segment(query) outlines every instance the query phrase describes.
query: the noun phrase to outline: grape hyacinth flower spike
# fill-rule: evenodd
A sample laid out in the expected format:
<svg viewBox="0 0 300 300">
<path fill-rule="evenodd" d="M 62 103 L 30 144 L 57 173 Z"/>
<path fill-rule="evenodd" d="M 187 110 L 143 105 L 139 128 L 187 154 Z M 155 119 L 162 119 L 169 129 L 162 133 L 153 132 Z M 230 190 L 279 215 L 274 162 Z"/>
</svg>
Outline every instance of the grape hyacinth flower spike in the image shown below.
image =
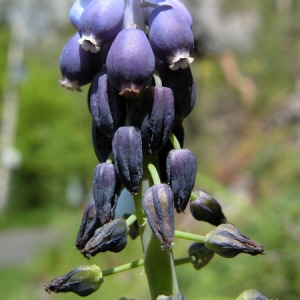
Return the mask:
<svg viewBox="0 0 300 300">
<path fill-rule="evenodd" d="M 178 283 L 176 267 L 183 264 L 191 264 L 197 271 L 205 267 L 214 256 L 233 257 L 240 253 L 255 255 L 264 253 L 263 246 L 243 234 L 227 220 L 218 201 L 204 191 L 192 192 L 196 183 L 197 163 L 194 154 L 184 147 L 185 133 L 183 123 L 194 107 L 196 99 L 196 87 L 190 66 L 193 61 L 191 56 L 194 43 L 191 15 L 185 5 L 179 0 L 75 0 L 69 12 L 70 21 L 77 31 L 64 47 L 60 57 L 60 66 L 63 78 L 59 83 L 71 90 L 81 90 L 82 86 L 91 83 L 88 92 L 88 109 L 91 117 L 92 145 L 99 161 L 94 170 L 92 186 L 93 200 L 86 205 L 75 241 L 75 247 L 85 258 L 106 255 L 102 252 L 121 252 L 131 240 L 139 236 L 142 245 L 138 258 L 130 262 L 101 271 L 98 266 L 81 266 L 62 276 L 57 277 L 43 287 L 48 293 L 73 292 L 81 296 L 87 296 L 99 289 L 103 281 L 103 277 L 140 267 L 145 269 L 151 300 L 184 300 Z M 189 202 L 193 221 L 205 221 L 218 227 L 204 235 L 177 230 L 174 214 L 184 212 Z M 173 249 L 180 243 L 180 239 L 192 241 L 184 257 L 174 257 Z M 189 214 L 180 214 L 177 218 L 189 217 Z M 189 222 L 196 232 L 198 223 L 194 226 Z M 141 298 L 149 298 L 147 294 Z"/>
</svg>

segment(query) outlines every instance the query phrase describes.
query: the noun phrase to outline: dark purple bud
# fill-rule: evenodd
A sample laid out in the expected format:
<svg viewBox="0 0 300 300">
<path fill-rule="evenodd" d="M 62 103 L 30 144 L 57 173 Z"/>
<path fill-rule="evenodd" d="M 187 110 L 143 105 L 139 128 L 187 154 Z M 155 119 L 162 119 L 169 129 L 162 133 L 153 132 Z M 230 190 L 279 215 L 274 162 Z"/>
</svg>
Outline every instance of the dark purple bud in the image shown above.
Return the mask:
<svg viewBox="0 0 300 300">
<path fill-rule="evenodd" d="M 117 172 L 122 182 L 129 192 L 136 194 L 143 175 L 143 163 L 142 144 L 141 135 L 139 129 L 133 126 L 124 126 L 119 128 L 115 133 L 112 141 L 112 145 L 114 158 L 114 164 Z"/>
<path fill-rule="evenodd" d="M 92 140 L 95 154 L 100 162 L 105 162 L 112 151 L 112 149 L 111 140 L 106 137 L 100 130 L 96 125 L 94 121 L 92 123 Z"/>
<path fill-rule="evenodd" d="M 184 120 L 189 114 L 192 110 L 195 104 L 196 98 L 196 89 L 191 70 L 190 68 L 180 69 L 173 71 L 168 68 L 167 64 L 161 62 L 158 67 L 158 71 L 161 77 L 162 85 L 171 88 L 173 92 L 175 105 L 175 118 L 180 121 Z"/>
<path fill-rule="evenodd" d="M 80 18 L 78 29 L 81 37 L 78 41 L 82 46 L 84 50 L 94 52 L 98 52 L 103 42 L 111 40 L 115 38 L 118 33 L 122 28 L 123 21 L 125 8 L 125 4 L 124 0 L 114 0 L 106 1 L 92 0 L 85 8 Z"/>
<path fill-rule="evenodd" d="M 208 264 L 213 257 L 214 255 L 214 251 L 210 250 L 207 248 L 206 248 L 204 243 L 193 242 L 195 243 L 191 243 L 188 248 L 188 253 L 189 255 L 194 257 L 193 265 L 196 270 L 202 269 L 202 268 Z"/>
<path fill-rule="evenodd" d="M 153 76 L 155 65 L 154 55 L 145 33 L 141 30 L 132 28 L 128 28 L 121 31 L 114 40 L 108 53 L 106 62 L 107 68 L 108 78 L 113 87 L 117 89 L 123 95 L 139 94 L 142 89 L 146 86 Z"/>
<path fill-rule="evenodd" d="M 118 179 L 115 170 L 114 165 L 110 163 L 102 163 L 97 165 L 94 172 L 93 183 L 93 195 L 95 203 L 96 214 L 96 218 L 100 221 L 101 226 L 109 222 L 114 218 L 115 210 L 117 202 L 119 187 Z"/>
<path fill-rule="evenodd" d="M 88 242 L 82 252 L 84 256 L 88 258 L 91 256 L 95 256 L 97 253 L 109 251 L 114 252 L 119 252 L 123 250 L 126 246 L 127 242 L 127 234 L 129 229 L 125 220 L 121 218 L 122 219 L 116 219 L 104 225 L 96 230 L 95 234 Z"/>
<path fill-rule="evenodd" d="M 125 124 L 126 112 L 126 103 L 123 98 L 119 95 L 118 91 L 113 88 L 108 81 L 108 77 L 105 71 L 99 73 L 94 76 L 93 80 L 89 94 L 89 107 L 94 121 L 97 126 L 104 135 L 108 138 L 112 139 L 113 136 L 116 129 Z"/>
<path fill-rule="evenodd" d="M 87 296 L 93 293 L 98 290 L 103 281 L 102 273 L 100 269 L 97 265 L 93 265 L 89 266 L 81 266 L 72 270 L 68 273 L 62 276 L 57 277 L 50 281 L 50 283 L 44 286 L 45 291 L 50 294 L 51 292 L 58 293 L 73 292 L 80 296 Z"/>
<path fill-rule="evenodd" d="M 225 216 L 222 211 L 222 208 L 219 202 L 211 195 L 202 190 L 198 191 L 198 195 L 197 199 L 191 201 L 190 204 L 190 210 L 194 218 L 199 221 L 204 221 L 216 226 L 220 225 L 221 224 L 227 223 L 226 217 Z"/>
<path fill-rule="evenodd" d="M 76 239 L 75 246 L 77 250 L 83 249 L 88 241 L 94 234 L 97 228 L 101 225 L 99 221 L 97 221 L 96 216 L 95 202 L 91 201 L 87 206 L 82 217 L 82 218 L 79 230 Z"/>
<path fill-rule="evenodd" d="M 63 79 L 60 81 L 60 85 L 67 88 L 71 90 L 76 90 L 80 91 L 82 86 L 91 82 L 94 75 L 99 72 L 101 68 L 104 60 L 100 57 L 104 54 L 101 52 L 97 53 L 97 54 L 84 51 L 78 43 L 79 34 L 77 32 L 66 44 L 61 53 L 60 58 L 60 67 Z"/>
<path fill-rule="evenodd" d="M 78 29 L 79 25 L 79 22 L 81 15 L 83 12 L 85 8 L 92 0 L 76 0 L 73 4 L 69 12 L 69 18 L 71 23 L 74 27 Z"/>
<path fill-rule="evenodd" d="M 166 164 L 166 160 L 169 153 L 173 148 L 172 142 L 168 141 L 167 141 L 166 145 L 158 153 L 159 164 L 160 176 L 162 182 L 167 182 Z M 181 122 L 175 122 L 173 127 L 172 132 L 176 137 L 180 144 L 181 148 L 183 147 L 184 137 L 184 129 Z"/>
<path fill-rule="evenodd" d="M 164 147 L 167 142 L 173 126 L 174 120 L 174 99 L 173 94 L 171 89 L 164 87 L 157 87 L 151 86 L 146 89 L 143 98 L 141 109 L 141 115 L 140 128 L 143 142 L 143 146 L 149 154 L 155 153 L 159 151 Z"/>
<path fill-rule="evenodd" d="M 166 164 L 168 181 L 172 189 L 174 196 L 174 204 L 177 212 L 179 213 L 184 211 L 188 203 L 195 181 L 197 169 L 197 163 L 195 157 L 191 151 L 187 149 L 181 149 L 177 150 L 171 150 L 168 155 Z"/>
<path fill-rule="evenodd" d="M 190 57 L 194 43 L 194 37 L 190 26 L 177 12 L 174 8 L 168 5 L 162 5 L 155 8 L 149 15 L 149 41 L 155 55 L 160 59 L 169 65 L 170 70 L 177 70 L 180 68 L 187 68 L 194 59 Z"/>
<path fill-rule="evenodd" d="M 234 257 L 240 253 L 246 253 L 251 255 L 264 254 L 264 247 L 255 241 L 244 235 L 233 225 L 228 223 L 226 224 L 222 224 L 217 227 L 206 235 L 204 242 L 206 247 L 221 256 L 226 258 L 230 258 Z"/>
<path fill-rule="evenodd" d="M 166 184 L 157 184 L 148 189 L 144 194 L 142 200 L 142 205 L 147 217 L 148 222 L 153 233 L 160 242 L 163 249 L 171 249 L 174 236 L 174 207 L 173 194 L 171 188 Z"/>
</svg>

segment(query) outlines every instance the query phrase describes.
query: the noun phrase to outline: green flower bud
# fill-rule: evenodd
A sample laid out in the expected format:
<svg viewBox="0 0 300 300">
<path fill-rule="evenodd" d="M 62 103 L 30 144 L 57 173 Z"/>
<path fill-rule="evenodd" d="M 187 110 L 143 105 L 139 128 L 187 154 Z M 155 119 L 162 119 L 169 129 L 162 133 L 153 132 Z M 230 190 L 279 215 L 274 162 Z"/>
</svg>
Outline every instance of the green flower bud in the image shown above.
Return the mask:
<svg viewBox="0 0 300 300">
<path fill-rule="evenodd" d="M 259 291 L 254 289 L 248 289 L 241 293 L 236 299 L 237 300 L 268 300 L 268 298 L 263 294 Z"/>
<path fill-rule="evenodd" d="M 68 273 L 64 275 L 57 277 L 50 281 L 50 283 L 44 286 L 45 291 L 50 294 L 52 292 L 57 293 L 64 292 L 62 293 L 69 292 L 73 292 L 81 296 L 87 296 L 93 293 L 98 290 L 103 281 L 102 273 L 100 269 L 97 265 L 85 266 L 81 266 L 72 270 Z"/>
<path fill-rule="evenodd" d="M 235 256 L 240 253 L 246 253 L 251 255 L 264 254 L 264 250 L 263 246 L 246 236 L 241 233 L 234 225 L 230 224 L 221 224 L 213 230 L 209 232 L 206 236 L 204 241 L 207 248 L 213 251 L 219 255 L 228 258 L 236 257 Z"/>
<path fill-rule="evenodd" d="M 204 243 L 194 242 L 189 245 L 188 252 L 189 255 L 194 257 L 195 259 L 195 261 L 193 263 L 194 268 L 197 270 L 201 269 L 202 268 L 207 265 L 214 255 L 214 251 L 211 250 L 205 247 Z"/>
</svg>

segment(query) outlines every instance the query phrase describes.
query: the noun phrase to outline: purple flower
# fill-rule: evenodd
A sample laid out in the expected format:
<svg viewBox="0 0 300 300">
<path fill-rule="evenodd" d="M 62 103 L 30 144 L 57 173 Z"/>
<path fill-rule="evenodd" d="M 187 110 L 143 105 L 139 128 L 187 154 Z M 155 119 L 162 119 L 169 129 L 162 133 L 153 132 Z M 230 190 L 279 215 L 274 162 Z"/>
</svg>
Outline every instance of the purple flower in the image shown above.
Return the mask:
<svg viewBox="0 0 300 300">
<path fill-rule="evenodd" d="M 143 99 L 143 104 L 141 108 L 141 124 L 140 128 L 143 142 L 143 146 L 149 154 L 155 153 L 164 147 L 168 140 L 171 131 L 173 127 L 174 119 L 175 115 L 174 106 L 174 99 L 173 95 L 172 90 L 166 87 L 151 87 L 153 86 L 147 88 L 144 94 Z"/>
<path fill-rule="evenodd" d="M 77 32 L 66 44 L 61 53 L 60 58 L 60 67 L 63 78 L 60 81 L 60 85 L 67 88 L 71 90 L 76 90 L 81 91 L 80 87 L 91 82 L 94 75 L 99 72 L 103 64 L 103 52 L 93 53 L 84 51 L 78 43 L 79 34 Z"/>
<path fill-rule="evenodd" d="M 168 249 L 172 248 L 172 243 L 174 236 L 174 207 L 173 194 L 171 188 L 166 184 L 156 184 L 150 188 L 144 193 L 142 201 L 142 205 L 147 217 L 148 222 L 153 232 L 156 237 L 160 242 L 163 249 Z"/>
<path fill-rule="evenodd" d="M 92 0 L 85 8 L 80 18 L 78 29 L 81 37 L 78 41 L 86 51 L 98 52 L 103 41 L 108 41 L 113 39 L 118 33 L 122 28 L 125 8 L 125 4 L 124 0 L 114 0 L 106 1 Z"/>
<path fill-rule="evenodd" d="M 160 59 L 168 64 L 170 69 L 175 70 L 182 68 L 186 68 L 194 59 L 190 57 L 194 42 L 193 34 L 190 26 L 177 12 L 174 8 L 168 5 L 162 5 L 155 8 L 149 15 L 149 41 L 155 55 Z"/>
<path fill-rule="evenodd" d="M 190 150 L 186 149 L 180 149 L 176 150 L 171 150 L 168 155 L 166 164 L 168 181 L 171 187 L 174 194 L 174 202 L 177 213 L 184 211 L 187 205 L 190 198 L 190 195 L 194 186 L 196 175 L 197 167 L 197 163 L 195 158 L 193 154 Z"/>
<path fill-rule="evenodd" d="M 107 68 L 108 78 L 112 86 L 121 92 L 122 95 L 133 93 L 139 94 L 142 89 L 146 86 L 153 76 L 155 65 L 154 55 L 145 33 L 141 30 L 132 28 L 123 29 L 117 36 L 113 42 L 107 56 L 106 64 Z"/>
<path fill-rule="evenodd" d="M 99 73 L 94 76 L 93 80 L 89 94 L 89 107 L 94 121 L 97 126 L 100 130 L 107 138 L 112 139 L 113 136 L 116 129 L 125 124 L 126 110 L 126 103 L 123 98 L 119 95 L 118 91 L 112 87 L 108 80 L 108 77 L 105 71 Z"/>
<path fill-rule="evenodd" d="M 119 128 L 118 128 L 114 135 L 112 142 L 112 146 L 114 158 L 114 164 L 118 175 L 122 182 L 129 192 L 136 194 L 138 193 L 138 188 L 143 176 L 143 164 L 142 141 L 140 131 L 139 129 L 133 126 L 124 126 Z"/>
</svg>

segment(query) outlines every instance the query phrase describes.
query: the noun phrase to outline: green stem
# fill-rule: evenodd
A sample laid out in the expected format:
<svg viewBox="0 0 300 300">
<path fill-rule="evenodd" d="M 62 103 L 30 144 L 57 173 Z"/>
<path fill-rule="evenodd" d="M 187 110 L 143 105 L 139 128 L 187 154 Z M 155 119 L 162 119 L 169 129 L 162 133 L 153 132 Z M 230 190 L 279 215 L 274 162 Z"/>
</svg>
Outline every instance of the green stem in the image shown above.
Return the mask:
<svg viewBox="0 0 300 300">
<path fill-rule="evenodd" d="M 157 170 L 154 164 L 150 163 L 148 165 L 148 169 L 150 173 L 154 184 L 159 184 L 161 183 L 159 175 Z"/>
<path fill-rule="evenodd" d="M 165 295 L 169 296 L 179 293 L 174 260 L 172 250 L 162 250 L 160 243 L 157 238 L 153 234 L 148 222 L 145 223 L 145 214 L 142 207 L 142 197 L 145 191 L 153 185 L 153 180 L 150 172 L 148 168 L 149 163 L 158 166 L 157 158 L 156 156 L 144 154 L 144 174 L 142 182 L 140 186 L 138 194 L 134 197 L 136 213 L 144 254 L 144 259 L 145 269 L 152 300 L 156 299 L 160 295 Z"/>
<path fill-rule="evenodd" d="M 192 192 L 190 196 L 190 200 L 193 201 L 198 199 L 198 194 L 194 192 Z"/>
<path fill-rule="evenodd" d="M 174 149 L 178 150 L 181 149 L 180 143 L 179 142 L 175 135 L 172 133 L 169 135 L 169 139 L 172 144 L 174 148 Z"/>
<path fill-rule="evenodd" d="M 177 238 L 179 238 L 193 241 L 197 242 L 204 243 L 205 237 L 205 236 L 194 234 L 186 232 L 182 232 L 182 231 L 175 230 L 174 236 Z"/>
<path fill-rule="evenodd" d="M 140 267 L 144 266 L 144 259 L 138 259 L 126 264 L 121 265 L 113 268 L 107 269 L 103 271 L 102 272 L 103 277 L 112 275 L 127 271 Z M 174 260 L 175 265 L 178 266 L 188 263 L 193 263 L 195 260 L 194 256 L 189 256 L 180 258 Z"/>
<path fill-rule="evenodd" d="M 114 161 L 114 159 L 113 152 L 111 152 L 108 157 L 106 161 L 106 163 L 113 163 Z"/>
<path fill-rule="evenodd" d="M 130 226 L 137 220 L 137 218 L 135 214 L 131 214 L 133 215 L 129 215 L 131 216 L 127 218 L 126 221 L 127 225 Z"/>
<path fill-rule="evenodd" d="M 162 87 L 162 81 L 160 76 L 158 72 L 156 70 L 153 75 L 153 77 L 155 82 L 155 86 L 160 87 Z"/>
<path fill-rule="evenodd" d="M 138 259 L 140 260 L 136 260 L 129 263 L 125 264 L 112 268 L 102 271 L 102 273 L 103 277 L 119 273 L 127 271 L 144 265 L 144 260 L 142 259 Z"/>
<path fill-rule="evenodd" d="M 195 262 L 195 257 L 193 256 L 186 256 L 188 257 L 184 257 L 176 259 L 175 260 L 175 265 L 178 266 L 189 263 L 191 263 Z"/>
</svg>

